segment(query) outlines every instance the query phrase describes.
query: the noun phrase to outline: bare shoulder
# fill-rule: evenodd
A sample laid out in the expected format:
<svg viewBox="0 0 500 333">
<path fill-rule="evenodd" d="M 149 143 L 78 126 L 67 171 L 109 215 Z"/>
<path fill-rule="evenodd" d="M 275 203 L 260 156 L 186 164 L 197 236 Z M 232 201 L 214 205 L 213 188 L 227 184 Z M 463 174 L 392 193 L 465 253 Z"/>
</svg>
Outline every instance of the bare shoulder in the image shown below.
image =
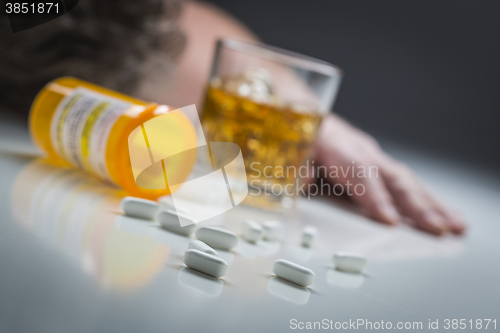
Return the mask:
<svg viewBox="0 0 500 333">
<path fill-rule="evenodd" d="M 243 39 L 257 40 L 257 37 L 241 22 L 222 9 L 210 3 L 198 1 L 187 1 L 184 6 L 179 22 L 181 26 L 185 31 L 196 30 L 204 30 L 206 35 L 220 35 L 220 37 L 232 36 Z"/>
<path fill-rule="evenodd" d="M 201 106 L 204 94 L 205 85 L 208 79 L 216 40 L 221 38 L 232 37 L 244 40 L 257 40 L 256 36 L 246 27 L 235 18 L 221 9 L 209 3 L 194 1 L 189 1 L 184 3 L 181 14 L 178 20 L 178 24 L 186 36 L 186 46 L 177 66 L 173 77 L 167 81 L 160 73 L 160 77 L 151 77 L 142 84 L 140 97 L 162 103 L 179 106 L 194 104 Z"/>
</svg>

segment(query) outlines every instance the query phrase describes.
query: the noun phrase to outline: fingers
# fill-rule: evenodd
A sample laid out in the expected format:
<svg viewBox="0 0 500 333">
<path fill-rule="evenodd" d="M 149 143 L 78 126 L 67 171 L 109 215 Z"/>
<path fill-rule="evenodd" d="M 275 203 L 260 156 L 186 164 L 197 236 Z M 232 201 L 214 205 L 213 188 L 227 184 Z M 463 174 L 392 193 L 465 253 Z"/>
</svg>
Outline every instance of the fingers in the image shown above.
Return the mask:
<svg viewBox="0 0 500 333">
<path fill-rule="evenodd" d="M 385 183 L 393 198 L 403 215 L 410 217 L 415 223 L 416 227 L 425 231 L 438 235 L 448 232 L 459 234 L 465 230 L 465 224 L 454 214 L 449 211 L 443 206 L 432 196 L 427 191 L 416 177 L 407 167 L 397 164 L 384 171 Z"/>
<path fill-rule="evenodd" d="M 408 193 L 402 193 L 407 189 L 403 188 L 389 188 L 394 189 L 394 196 L 403 214 L 411 218 L 415 222 L 415 226 L 420 229 L 427 232 L 438 235 L 445 233 L 448 229 L 445 219 L 441 215 L 434 211 L 420 193 L 417 192 L 412 194 Z"/>
<path fill-rule="evenodd" d="M 466 228 L 465 223 L 461 217 L 458 213 L 452 211 L 440 203 L 440 201 L 436 199 L 433 195 L 425 191 L 428 199 L 430 203 L 434 209 L 436 211 L 443 216 L 447 224 L 450 231 L 456 234 L 461 234 L 465 232 Z"/>
<path fill-rule="evenodd" d="M 354 187 L 358 184 L 364 185 L 363 186 L 364 193 L 360 195 L 355 195 L 352 197 L 355 202 L 367 211 L 368 214 L 373 218 L 381 222 L 392 225 L 396 224 L 402 219 L 395 207 L 390 194 L 384 184 L 382 179 L 378 178 L 366 178 L 361 179 L 355 180 Z"/>
<path fill-rule="evenodd" d="M 457 213 L 448 211 L 448 212 L 444 214 L 449 222 L 451 231 L 456 234 L 463 234 L 466 230 L 467 229 L 466 224 L 461 215 Z"/>
<path fill-rule="evenodd" d="M 381 177 L 358 178 L 349 174 L 337 176 L 334 181 L 345 186 L 347 182 L 354 182 L 354 186 L 362 184 L 365 190 L 363 194 L 354 193 L 351 198 L 371 215 L 375 219 L 388 224 L 397 224 L 403 216 L 409 217 L 414 221 L 417 228 L 439 235 L 448 232 L 459 234 L 465 230 L 465 224 L 457 215 L 449 210 L 425 190 L 419 181 L 409 168 L 392 159 L 381 150 L 376 141 L 348 125 L 330 116 L 324 123 L 317 149 L 317 157 L 319 162 L 327 166 L 353 167 L 360 166 L 376 166 L 380 172 Z M 336 133 L 337 137 L 333 141 L 331 133 Z"/>
</svg>

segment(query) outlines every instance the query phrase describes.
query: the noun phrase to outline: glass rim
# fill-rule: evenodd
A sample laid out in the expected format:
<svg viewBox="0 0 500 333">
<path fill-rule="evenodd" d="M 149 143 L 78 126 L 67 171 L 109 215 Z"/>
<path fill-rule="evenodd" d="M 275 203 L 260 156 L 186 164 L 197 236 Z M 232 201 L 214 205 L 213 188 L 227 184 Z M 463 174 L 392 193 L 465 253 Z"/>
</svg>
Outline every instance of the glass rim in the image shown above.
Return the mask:
<svg viewBox="0 0 500 333">
<path fill-rule="evenodd" d="M 329 76 L 337 76 L 342 77 L 343 71 L 337 66 L 325 61 L 316 58 L 292 51 L 258 42 L 245 41 L 229 37 L 231 38 L 222 38 L 217 40 L 218 47 L 222 46 L 236 51 L 257 56 L 285 64 L 299 67 L 308 70 L 320 73 Z"/>
</svg>

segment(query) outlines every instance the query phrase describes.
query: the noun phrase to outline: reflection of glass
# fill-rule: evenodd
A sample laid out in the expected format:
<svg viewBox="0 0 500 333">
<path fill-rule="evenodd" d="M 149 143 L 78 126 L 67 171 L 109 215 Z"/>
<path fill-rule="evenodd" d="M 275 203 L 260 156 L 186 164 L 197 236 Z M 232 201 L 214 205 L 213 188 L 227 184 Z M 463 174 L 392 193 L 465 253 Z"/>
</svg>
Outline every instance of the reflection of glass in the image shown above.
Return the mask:
<svg viewBox="0 0 500 333">
<path fill-rule="evenodd" d="M 104 285 L 109 285 L 119 289 L 132 289 L 145 285 L 159 272 L 169 256 L 170 249 L 143 232 L 139 233 L 131 228 L 137 229 L 130 220 L 119 221 L 119 228 L 115 225 L 120 197 L 117 189 L 106 185 L 79 172 L 50 165 L 40 159 L 29 164 L 20 174 L 16 180 L 12 194 L 12 210 L 16 219 L 40 237 L 59 248 L 63 253 L 78 260 L 84 270 L 91 273 Z"/>
<path fill-rule="evenodd" d="M 344 288 L 355 289 L 359 289 L 363 285 L 365 277 L 361 274 L 358 274 L 339 271 L 335 269 L 329 269 L 327 273 L 327 281 L 332 284 Z"/>
<path fill-rule="evenodd" d="M 189 212 L 189 218 L 182 218 L 182 214 L 177 216 L 182 227 L 191 224 L 204 221 L 219 216 L 237 206 L 244 200 L 248 193 L 247 181 L 244 162 L 240 148 L 236 144 L 228 142 L 210 142 L 209 144 L 197 148 L 200 163 L 196 166 L 194 171 L 187 181 L 181 178 L 177 179 L 167 176 L 169 186 L 172 191 L 171 200 L 175 206 L 179 205 Z M 173 161 L 185 153 L 180 153 L 166 159 L 170 164 L 179 165 Z M 206 168 L 209 163 L 212 167 Z"/>
<path fill-rule="evenodd" d="M 207 141 L 233 142 L 239 145 L 242 151 L 250 184 L 248 196 L 244 203 L 275 210 L 290 204 L 290 198 L 295 198 L 294 189 L 298 170 L 309 156 L 323 115 L 330 109 L 338 89 L 341 77 L 340 70 L 330 64 L 294 53 L 260 44 L 252 44 L 225 38 L 218 43 L 203 111 L 202 122 Z"/>
<path fill-rule="evenodd" d="M 301 287 L 289 282 L 273 276 L 268 280 L 267 290 L 273 295 L 286 300 L 293 303 L 302 304 L 307 304 L 310 296 L 310 292 L 308 288 Z"/>
</svg>

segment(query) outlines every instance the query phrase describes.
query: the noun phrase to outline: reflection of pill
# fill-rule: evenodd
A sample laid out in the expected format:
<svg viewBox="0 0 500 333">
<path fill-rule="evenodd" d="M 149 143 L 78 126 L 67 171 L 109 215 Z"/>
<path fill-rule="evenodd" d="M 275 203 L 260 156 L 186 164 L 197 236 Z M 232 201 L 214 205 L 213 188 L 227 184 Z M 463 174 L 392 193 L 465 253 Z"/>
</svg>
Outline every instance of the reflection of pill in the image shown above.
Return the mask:
<svg viewBox="0 0 500 333">
<path fill-rule="evenodd" d="M 217 252 L 212 248 L 203 242 L 199 240 L 191 240 L 188 245 L 188 249 L 195 249 L 200 251 L 206 253 L 217 256 Z"/>
<path fill-rule="evenodd" d="M 303 286 L 308 286 L 312 284 L 314 280 L 315 273 L 309 269 L 289 261 L 281 259 L 275 261 L 273 268 L 273 273 L 277 276 L 281 278 L 297 284 Z"/>
<path fill-rule="evenodd" d="M 281 235 L 283 229 L 283 225 L 280 221 L 268 221 L 263 224 L 263 237 L 264 239 L 269 241 L 273 241 L 279 238 Z"/>
<path fill-rule="evenodd" d="M 205 274 L 192 269 L 187 267 L 181 267 L 179 271 L 178 278 L 178 282 L 183 285 L 191 289 L 209 296 L 219 296 L 222 292 L 224 286 L 224 282 L 219 279 L 214 277 L 210 277 Z"/>
<path fill-rule="evenodd" d="M 213 255 L 194 249 L 188 249 L 185 253 L 183 261 L 187 266 L 191 268 L 202 272 L 209 275 L 216 277 L 221 277 L 225 275 L 228 268 L 228 264 L 222 259 Z"/>
<path fill-rule="evenodd" d="M 176 233 L 183 235 L 188 236 L 192 234 L 196 228 L 195 221 L 187 215 L 182 214 L 178 214 L 174 211 L 170 210 L 163 210 L 157 215 L 157 220 L 163 228 Z M 181 227 L 179 220 L 179 216 L 186 220 L 191 220 L 192 222 L 191 224 Z"/>
<path fill-rule="evenodd" d="M 159 207 L 157 203 L 153 201 L 140 198 L 133 197 L 127 196 L 122 199 L 120 205 L 121 209 L 125 212 L 125 215 L 142 219 L 150 220 L 154 220 L 159 211 Z"/>
<path fill-rule="evenodd" d="M 311 292 L 307 289 L 289 282 L 277 277 L 273 276 L 268 279 L 267 289 L 271 294 L 287 301 L 298 304 L 307 304 L 309 300 Z"/>
<path fill-rule="evenodd" d="M 358 254 L 345 252 L 336 252 L 333 257 L 333 262 L 336 269 L 343 271 L 355 273 L 361 273 L 367 264 L 367 260 L 362 256 Z"/>
<path fill-rule="evenodd" d="M 252 243 L 256 243 L 262 236 L 263 229 L 261 225 L 251 220 L 247 220 L 243 222 L 242 231 L 242 236 L 248 241 Z"/>
<path fill-rule="evenodd" d="M 196 237 L 208 245 L 212 247 L 221 249 L 225 250 L 229 250 L 235 247 L 238 243 L 238 239 L 236 235 L 232 232 L 221 228 L 208 226 L 200 227 L 196 232 Z"/>
<path fill-rule="evenodd" d="M 305 226 L 302 232 L 301 245 L 305 247 L 311 247 L 314 242 L 315 238 L 316 238 L 317 230 L 315 227 L 309 226 Z"/>
</svg>

